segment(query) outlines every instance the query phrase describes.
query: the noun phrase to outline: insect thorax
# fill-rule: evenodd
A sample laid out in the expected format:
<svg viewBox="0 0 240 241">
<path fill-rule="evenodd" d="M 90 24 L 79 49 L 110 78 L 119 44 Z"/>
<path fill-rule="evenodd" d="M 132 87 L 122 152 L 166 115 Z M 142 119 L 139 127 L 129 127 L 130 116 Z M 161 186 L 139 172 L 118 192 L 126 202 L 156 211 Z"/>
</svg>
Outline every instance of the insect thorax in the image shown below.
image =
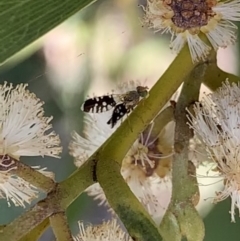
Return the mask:
<svg viewBox="0 0 240 241">
<path fill-rule="evenodd" d="M 139 101 L 140 97 L 137 91 L 130 91 L 126 93 L 123 99 L 124 104 L 128 106 L 135 106 Z"/>
</svg>

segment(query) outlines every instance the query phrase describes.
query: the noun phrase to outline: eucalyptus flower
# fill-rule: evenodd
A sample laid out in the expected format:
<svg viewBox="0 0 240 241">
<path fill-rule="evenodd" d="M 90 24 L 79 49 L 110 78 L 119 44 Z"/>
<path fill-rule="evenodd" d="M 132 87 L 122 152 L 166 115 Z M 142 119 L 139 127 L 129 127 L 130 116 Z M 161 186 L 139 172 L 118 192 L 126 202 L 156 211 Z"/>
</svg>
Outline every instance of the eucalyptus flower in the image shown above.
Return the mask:
<svg viewBox="0 0 240 241">
<path fill-rule="evenodd" d="M 18 85 L 14 88 L 12 84 L 7 84 L 6 82 L 2 85 L 0 85 L 0 198 L 8 199 L 7 200 L 10 206 L 10 199 L 15 205 L 25 207 L 25 203 L 30 203 L 33 199 L 37 197 L 38 190 L 32 185 L 16 175 L 10 172 L 18 167 L 14 164 L 23 156 L 47 156 L 58 157 L 62 149 L 60 146 L 60 138 L 52 131 L 50 131 L 51 127 L 50 121 L 52 120 L 52 117 L 44 117 L 43 102 L 38 99 L 36 95 L 27 90 L 27 84 L 22 84 Z M 48 176 L 54 177 L 50 172 L 45 171 L 45 167 L 43 169 L 38 170 Z"/>
<path fill-rule="evenodd" d="M 215 0 L 147 0 L 147 6 L 143 8 L 145 13 L 143 19 L 143 24 L 149 28 L 154 29 L 155 32 L 166 33 L 170 33 L 171 35 L 170 47 L 174 52 L 178 53 L 187 42 L 188 44 L 190 52 L 193 62 L 197 62 L 201 60 L 205 60 L 212 47 L 216 50 L 220 47 L 224 48 L 236 42 L 237 34 L 237 26 L 232 21 L 240 21 L 240 1 L 238 0 L 221 1 Z M 205 34 L 211 44 L 210 46 L 201 40 L 200 34 Z"/>
<path fill-rule="evenodd" d="M 112 219 L 114 220 L 104 222 L 100 225 L 96 225 L 94 226 L 90 224 L 85 227 L 83 223 L 81 222 L 77 223 L 79 224 L 79 233 L 74 237 L 74 241 L 111 241 L 109 240 L 116 241 L 132 241 L 131 237 L 125 232 L 122 229 L 118 224 L 116 219 Z"/>
<path fill-rule="evenodd" d="M 11 205 L 11 201 L 15 206 L 20 206 L 25 207 L 25 203 L 26 203 L 30 204 L 33 199 L 37 197 L 37 189 L 32 185 L 21 178 L 15 175 L 11 175 L 11 170 L 13 170 L 17 168 L 14 161 L 8 156 L 6 155 L 1 158 L 0 163 L 0 198 L 2 199 L 6 199 L 9 207 Z"/>
<path fill-rule="evenodd" d="M 11 203 L 15 205 L 16 206 L 26 207 L 26 204 L 30 204 L 34 199 L 38 197 L 39 191 L 37 188 L 20 177 L 16 175 L 11 173 L 12 170 L 17 169 L 15 162 L 10 156 L 6 155 L 5 154 L 0 161 L 0 198 L 2 199 L 6 199 L 8 206 L 11 206 Z M 38 166 L 34 166 L 31 168 L 33 168 L 37 171 L 41 172 L 42 174 L 51 178 L 55 178 L 53 173 L 46 170 L 46 168 L 41 168 Z"/>
<path fill-rule="evenodd" d="M 232 201 L 231 208 L 231 221 L 235 223 L 235 209 L 240 210 L 240 142 L 240 120 L 239 116 L 240 110 L 240 88 L 239 84 L 231 84 L 227 81 L 215 92 L 208 95 L 199 103 L 197 103 L 194 109 L 194 115 L 190 114 L 189 119 L 190 127 L 194 129 L 195 133 L 205 146 L 211 161 L 215 164 L 218 174 L 223 180 L 224 187 L 222 191 L 216 193 L 215 202 L 218 202 L 230 197 Z"/>
<path fill-rule="evenodd" d="M 60 141 L 59 136 L 52 131 L 48 131 L 53 127 L 50 123 L 53 117 L 45 117 L 42 106 L 44 103 L 37 98 L 35 94 L 26 89 L 27 85 L 23 84 L 18 85 L 14 88 L 12 84 L 8 85 L 5 81 L 4 85 L 0 85 L 0 153 L 3 155 L 7 154 L 17 159 L 21 156 L 47 156 L 58 157 L 62 149 L 63 148 L 59 147 Z"/>
</svg>

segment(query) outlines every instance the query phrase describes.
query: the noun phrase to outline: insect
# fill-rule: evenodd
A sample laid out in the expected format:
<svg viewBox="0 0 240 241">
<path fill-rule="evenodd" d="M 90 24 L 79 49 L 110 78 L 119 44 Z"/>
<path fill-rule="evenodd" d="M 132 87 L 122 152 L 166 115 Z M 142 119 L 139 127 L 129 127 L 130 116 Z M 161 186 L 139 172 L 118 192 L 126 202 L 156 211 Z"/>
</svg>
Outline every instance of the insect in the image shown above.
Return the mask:
<svg viewBox="0 0 240 241">
<path fill-rule="evenodd" d="M 135 90 L 133 90 L 129 91 L 124 94 L 116 94 L 106 95 L 90 98 L 85 101 L 82 106 L 81 109 L 85 112 L 99 113 L 111 110 L 113 107 L 114 109 L 112 115 L 107 124 L 111 125 L 111 128 L 113 128 L 119 120 L 127 114 L 131 112 L 135 106 L 139 103 L 140 99 L 143 98 L 147 97 L 148 93 L 148 87 L 141 86 L 137 86 Z"/>
</svg>

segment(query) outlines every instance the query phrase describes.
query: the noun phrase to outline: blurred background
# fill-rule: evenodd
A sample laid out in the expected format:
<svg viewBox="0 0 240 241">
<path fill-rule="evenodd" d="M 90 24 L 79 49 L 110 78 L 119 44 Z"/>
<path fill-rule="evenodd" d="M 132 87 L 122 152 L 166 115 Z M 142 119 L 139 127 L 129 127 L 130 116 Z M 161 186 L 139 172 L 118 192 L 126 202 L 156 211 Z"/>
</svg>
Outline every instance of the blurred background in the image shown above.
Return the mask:
<svg viewBox="0 0 240 241">
<path fill-rule="evenodd" d="M 44 108 L 47 116 L 54 115 L 53 124 L 54 130 L 60 135 L 63 147 L 62 159 L 32 157 L 28 158 L 22 158 L 23 162 L 29 165 L 40 165 L 55 173 L 58 182 L 67 178 L 75 169 L 72 158 L 68 153 L 68 145 L 73 129 L 82 134 L 83 122 L 83 114 L 79 108 L 87 95 L 102 95 L 116 88 L 116 81 L 138 80 L 151 87 L 164 72 L 175 57 L 168 47 L 170 36 L 157 34 L 142 27 L 141 23 L 142 9 L 137 5 L 146 3 L 145 1 L 127 0 L 106 0 L 97 2 L 73 16 L 68 20 L 25 49 L 0 68 L 0 83 L 7 81 L 14 84 L 29 83 L 29 89 L 45 102 Z M 236 217 L 237 223 L 230 223 L 230 200 L 228 199 L 215 206 L 203 204 L 199 209 L 204 218 L 206 226 L 206 236 L 205 241 L 223 241 L 227 240 L 235 241 L 240 240 L 239 218 Z M 77 221 L 82 220 L 86 223 L 98 224 L 110 218 L 104 207 L 99 207 L 98 203 L 94 201 L 84 193 L 67 210 L 69 222 L 74 235 L 77 231 Z M 239 64 L 237 60 L 239 49 L 237 45 L 218 52 L 218 63 L 223 70 L 237 74 Z M 0 200 L 0 224 L 5 224 L 10 222 L 24 210 L 13 206 L 8 207 L 5 200 Z M 41 238 L 40 241 L 51 241 L 55 239 L 50 227 Z M 204 197 L 213 197 L 214 193 L 208 194 L 209 185 L 204 185 Z M 39 199 L 44 198 L 43 193 Z"/>
</svg>

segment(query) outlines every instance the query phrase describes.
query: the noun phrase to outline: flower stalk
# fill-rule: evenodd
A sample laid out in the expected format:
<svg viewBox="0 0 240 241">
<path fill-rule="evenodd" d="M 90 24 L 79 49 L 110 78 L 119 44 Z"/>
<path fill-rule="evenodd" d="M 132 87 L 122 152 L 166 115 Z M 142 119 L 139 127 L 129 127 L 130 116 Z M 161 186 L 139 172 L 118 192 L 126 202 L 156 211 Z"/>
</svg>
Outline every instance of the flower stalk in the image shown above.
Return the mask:
<svg viewBox="0 0 240 241">
<path fill-rule="evenodd" d="M 92 166 L 90 161 L 87 162 L 80 168 L 71 176 L 69 178 L 58 184 L 56 184 L 55 188 L 49 193 L 45 199 L 39 202 L 32 208 L 26 212 L 9 224 L 4 227 L 0 233 L 0 240 L 20 240 L 22 239 L 37 226 L 39 225 L 39 228 L 42 229 L 41 223 L 46 221 L 52 214 L 59 211 L 63 209 L 65 210 L 88 186 L 94 183 L 92 179 L 92 175 L 93 171 Z M 60 204 L 56 207 L 56 203 Z"/>
<path fill-rule="evenodd" d="M 168 209 L 160 226 L 164 239 L 169 241 L 182 240 L 182 236 L 186 237 L 188 241 L 199 241 L 203 240 L 204 234 L 204 225 L 192 202 L 192 199 L 198 191 L 196 179 L 194 183 L 193 180 L 189 175 L 188 151 L 189 141 L 193 134 L 187 125 L 186 108 L 192 105 L 198 99 L 200 87 L 206 70 L 206 64 L 199 64 L 186 79 L 180 96 L 176 106 L 175 115 L 176 124 L 175 133 L 174 148 L 175 152 L 172 165 L 172 198 Z"/>
<path fill-rule="evenodd" d="M 73 241 L 73 238 L 71 234 L 67 220 L 67 218 L 65 212 L 61 212 L 59 213 L 54 214 L 48 219 L 50 220 L 50 224 L 52 228 L 54 233 L 57 240 L 58 241 Z"/>
<path fill-rule="evenodd" d="M 18 217 L 9 224 L 5 226 L 2 230 L 2 233 L 0 233 L 0 240 L 16 240 L 16 241 L 20 240 L 25 236 L 38 225 L 45 221 L 46 219 L 52 215 L 53 211 L 51 206 L 49 206 L 50 204 L 49 200 L 50 199 L 38 202 L 35 206 L 20 216 Z M 53 199 L 52 197 L 52 202 L 57 200 Z"/>
<path fill-rule="evenodd" d="M 94 156 L 96 155 L 94 155 L 86 162 L 76 171 L 67 179 L 63 181 L 57 185 L 56 190 L 57 194 L 56 195 L 59 199 L 59 203 L 61 207 L 65 210 L 84 190 L 90 186 L 95 183 L 93 176 L 94 176 L 95 170 L 95 165 Z"/>
<path fill-rule="evenodd" d="M 157 227 L 154 223 L 149 214 L 145 211 L 140 203 L 134 195 L 124 180 L 120 173 L 120 165 L 113 160 L 109 159 L 107 153 L 103 153 L 105 154 L 100 154 L 97 172 L 98 181 L 103 189 L 107 199 L 110 205 L 124 224 L 133 240 L 150 240 L 154 241 L 160 240 L 160 236 L 159 231 Z M 119 201 L 119 196 L 121 198 Z"/>
<path fill-rule="evenodd" d="M 151 132 L 151 136 L 153 139 L 157 138 L 157 137 L 162 130 L 169 122 L 174 120 L 174 110 L 173 106 L 169 106 L 166 108 L 158 114 L 154 120 L 155 124 L 156 123 L 153 127 Z"/>
<path fill-rule="evenodd" d="M 225 72 L 218 67 L 216 61 L 213 62 L 208 64 L 208 67 L 206 71 L 206 75 L 203 82 L 205 85 L 213 91 L 214 91 L 221 86 L 222 86 L 222 82 L 224 82 L 227 78 L 230 84 L 231 83 L 237 83 L 240 81 L 240 77 L 229 73 Z"/>
<path fill-rule="evenodd" d="M 49 219 L 45 219 L 45 220 L 34 228 L 28 233 L 19 240 L 22 241 L 33 241 L 38 240 L 45 230 L 49 227 L 50 223 L 49 224 Z"/>
<path fill-rule="evenodd" d="M 37 188 L 38 188 L 47 193 L 54 189 L 55 183 L 52 179 L 35 170 L 29 166 L 26 165 L 21 162 L 17 161 L 15 161 L 15 164 L 17 168 L 10 171 L 11 173 L 16 175 L 22 178 L 26 181 L 30 183 Z"/>
</svg>

